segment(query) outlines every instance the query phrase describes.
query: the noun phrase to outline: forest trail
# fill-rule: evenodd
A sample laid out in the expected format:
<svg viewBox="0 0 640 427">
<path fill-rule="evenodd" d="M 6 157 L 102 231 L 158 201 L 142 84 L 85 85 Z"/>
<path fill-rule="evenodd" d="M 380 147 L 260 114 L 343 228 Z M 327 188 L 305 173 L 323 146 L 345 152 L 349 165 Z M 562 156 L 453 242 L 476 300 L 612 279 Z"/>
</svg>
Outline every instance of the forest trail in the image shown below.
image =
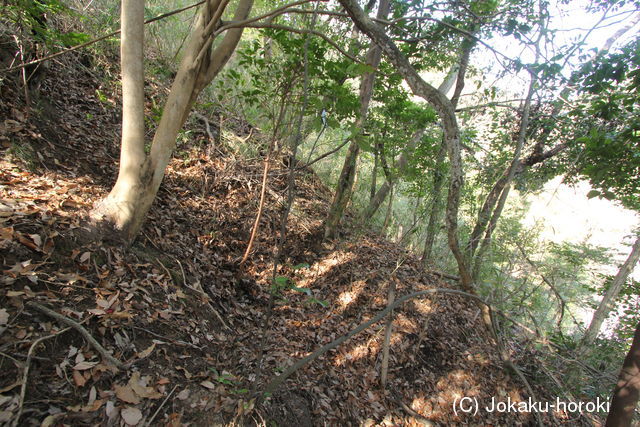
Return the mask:
<svg viewBox="0 0 640 427">
<path fill-rule="evenodd" d="M 261 378 L 255 378 L 264 319 L 269 307 L 273 253 L 286 193 L 286 168 L 283 159 L 275 159 L 268 181 L 267 200 L 253 254 L 240 266 L 258 206 L 263 159 L 244 157 L 234 150 L 234 139 L 249 137 L 257 144 L 262 136 L 237 119 L 226 119 L 221 141 L 211 141 L 202 122 L 193 118 L 187 123 L 187 140 L 179 145 L 156 201 L 137 241 L 127 250 L 105 244 L 71 242 L 64 237 L 83 227 L 82 219 L 115 180 L 119 143 L 119 101 L 112 88 L 83 68 L 80 55 L 74 68 L 53 63 L 40 87 L 38 102 L 29 109 L 11 101 L 21 96 L 5 85 L 0 104 L 0 142 L 6 150 L 13 142 L 14 152 L 0 160 L 0 247 L 3 264 L 0 349 L 21 359 L 2 358 L 0 423 L 9 422 L 22 410 L 21 423 L 131 425 L 210 425 L 236 422 L 274 425 L 426 425 L 424 417 L 437 425 L 528 425 L 535 421 L 530 414 L 498 413 L 454 414 L 453 403 L 464 396 L 489 404 L 491 398 L 525 400 L 529 397 L 519 379 L 506 373 L 482 329 L 477 307 L 462 297 L 437 295 L 410 302 L 395 311 L 388 384 L 384 392 L 379 385 L 384 322 L 378 323 L 295 374 L 265 403 L 254 408 L 250 393 L 297 360 L 352 329 L 386 307 L 389 284 L 396 284 L 396 295 L 449 285 L 423 268 L 415 256 L 373 234 L 353 228 L 337 243 L 322 243 L 321 221 L 326 217 L 330 193 L 313 173 L 302 169 L 296 180 L 296 198 L 288 226 L 283 263 L 277 274 L 309 292 L 283 291 L 268 322 Z M 33 346 L 37 339 L 60 331 L 65 325 L 25 304 L 32 300 L 78 322 L 120 362 L 135 361 L 129 370 L 113 370 L 75 329 L 64 332 Z M 526 376 L 541 375 L 523 341 L 521 346 L 508 348 Z M 162 96 L 164 88 L 151 80 L 147 86 L 149 100 Z M 545 414 L 545 425 L 582 422 Z M 22 375 L 29 366 L 24 402 L 20 398 Z M 538 400 L 551 399 L 551 391 L 536 390 Z M 34 354 L 28 365 L 25 361 L 28 352 Z"/>
</svg>

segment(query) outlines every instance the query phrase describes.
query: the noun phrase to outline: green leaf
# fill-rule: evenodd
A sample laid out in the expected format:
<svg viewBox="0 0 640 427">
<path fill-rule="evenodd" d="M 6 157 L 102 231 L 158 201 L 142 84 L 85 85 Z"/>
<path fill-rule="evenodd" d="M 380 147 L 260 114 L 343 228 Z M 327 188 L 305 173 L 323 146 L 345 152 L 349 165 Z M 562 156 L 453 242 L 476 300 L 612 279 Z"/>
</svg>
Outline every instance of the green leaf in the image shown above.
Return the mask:
<svg viewBox="0 0 640 427">
<path fill-rule="evenodd" d="M 329 304 L 327 301 L 323 300 L 319 300 L 315 298 L 312 297 L 308 299 L 308 302 L 314 304 L 312 303 L 318 304 L 325 308 L 326 308 L 330 305 Z"/>
<path fill-rule="evenodd" d="M 587 193 L 587 197 L 590 199 L 601 195 L 600 191 L 595 189 L 593 190 L 592 190 Z"/>
<path fill-rule="evenodd" d="M 292 286 L 291 289 L 296 291 L 299 292 L 304 293 L 310 296 L 313 294 L 309 288 L 303 288 L 295 286 Z"/>
<path fill-rule="evenodd" d="M 301 263 L 299 264 L 298 264 L 293 267 L 292 268 L 297 271 L 298 270 L 304 269 L 306 268 L 310 268 L 310 265 L 307 263 Z"/>
<path fill-rule="evenodd" d="M 278 276 L 274 278 L 274 283 L 279 286 L 287 286 L 289 282 L 289 278 L 284 276 Z"/>
</svg>

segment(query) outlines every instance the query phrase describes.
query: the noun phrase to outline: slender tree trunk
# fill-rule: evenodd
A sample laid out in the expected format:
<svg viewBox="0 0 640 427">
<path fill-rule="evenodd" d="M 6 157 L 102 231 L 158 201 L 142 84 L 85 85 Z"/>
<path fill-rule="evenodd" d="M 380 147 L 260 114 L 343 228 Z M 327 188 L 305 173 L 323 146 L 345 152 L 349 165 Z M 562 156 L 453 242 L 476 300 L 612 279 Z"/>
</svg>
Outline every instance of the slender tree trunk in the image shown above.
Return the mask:
<svg viewBox="0 0 640 427">
<path fill-rule="evenodd" d="M 391 190 L 390 190 L 388 203 L 384 221 L 383 224 L 382 231 L 383 235 L 386 231 L 386 230 L 390 223 L 391 215 L 393 206 L 394 194 L 394 188 L 392 184 L 391 186 Z"/>
<path fill-rule="evenodd" d="M 510 182 L 509 175 L 513 169 L 511 164 L 505 170 L 488 194 L 479 213 L 468 243 L 465 250 L 468 259 L 470 260 L 474 257 L 482 236 L 487 230 L 488 225 L 495 213 L 494 210 L 504 189 Z M 533 165 L 540 163 L 566 149 L 567 145 L 563 143 L 543 153 L 544 146 L 556 126 L 555 123 L 545 127 L 539 140 L 535 145 L 531 154 L 525 159 L 517 164 L 515 170 L 516 175 L 521 173 Z M 588 60 L 593 62 L 604 52 L 610 49 L 614 43 L 640 21 L 640 13 L 608 39 L 598 51 Z M 559 114 L 571 92 L 575 91 L 575 86 L 571 80 L 563 89 L 553 105 L 551 116 L 554 117 Z"/>
<path fill-rule="evenodd" d="M 366 121 L 370 101 L 372 96 L 375 79 L 375 70 L 365 74 L 362 79 L 360 87 L 360 111 L 354 127 L 356 133 L 352 137 L 352 141 L 349 146 L 330 208 L 328 216 L 325 222 L 325 229 L 324 238 L 334 238 L 339 224 L 345 209 L 351 197 L 356 169 L 357 158 L 359 154 L 359 142 L 360 134 Z M 367 53 L 366 63 L 376 69 L 380 63 L 382 51 L 373 41 Z M 381 0 L 379 6 L 377 15 L 378 19 L 386 19 L 390 8 L 390 0 Z"/>
<path fill-rule="evenodd" d="M 449 185 L 449 196 L 447 202 L 447 211 L 448 239 L 450 248 L 457 262 L 460 276 L 462 288 L 471 292 L 475 292 L 470 273 L 464 259 L 459 243 L 457 227 L 460 193 L 464 180 L 460 150 L 460 139 L 459 130 L 453 106 L 448 98 L 435 88 L 424 81 L 391 39 L 386 34 L 382 28 L 376 24 L 362 11 L 356 0 L 339 0 L 358 28 L 375 41 L 382 49 L 390 61 L 404 78 L 414 94 L 421 97 L 434 106 L 440 117 L 443 128 L 451 165 L 451 171 Z"/>
<path fill-rule="evenodd" d="M 228 3 L 220 0 L 207 0 L 198 16 L 186 50 L 164 108 L 162 117 L 154 137 L 149 154 L 145 156 L 144 141 L 139 135 L 144 111 L 141 90 L 144 82 L 142 70 L 142 42 L 144 1 L 126 0 L 122 8 L 122 24 L 123 28 L 122 49 L 123 89 L 123 133 L 120 168 L 117 182 L 107 197 L 100 202 L 92 212 L 92 218 L 125 242 L 130 242 L 138 232 L 155 198 L 176 143 L 176 139 L 199 93 L 222 69 L 232 54 L 242 34 L 242 28 L 228 30 L 219 46 L 211 53 L 211 44 L 213 40 L 215 27 Z M 241 20 L 247 18 L 254 0 L 239 0 L 234 19 Z"/>
<path fill-rule="evenodd" d="M 443 141 L 437 155 L 436 162 L 436 171 L 434 172 L 432 193 L 433 195 L 428 221 L 424 248 L 422 256 L 422 262 L 424 263 L 431 259 L 434 244 L 437 231 L 437 225 L 439 221 L 439 215 L 441 210 L 442 198 L 442 192 L 444 180 L 444 174 L 440 169 L 444 161 L 446 151 L 446 147 Z"/>
<path fill-rule="evenodd" d="M 623 363 L 616 386 L 614 390 L 609 413 L 605 425 L 607 427 L 630 427 L 640 396 L 640 322 L 636 329 L 631 347 Z"/>
<path fill-rule="evenodd" d="M 374 148 L 374 165 L 372 173 L 370 192 L 370 204 L 371 202 L 375 196 L 377 187 L 377 172 L 379 160 L 379 154 L 377 148 Z"/>
<path fill-rule="evenodd" d="M 425 133 L 425 129 L 421 129 L 415 133 L 403 151 L 396 159 L 397 169 L 397 174 L 390 174 L 390 176 L 376 193 L 365 210 L 362 216 L 364 221 L 369 221 L 377 211 L 382 204 L 390 190 L 394 182 L 397 180 L 398 176 L 404 173 L 408 163 L 408 155 L 413 152 Z"/>
<path fill-rule="evenodd" d="M 484 232 L 486 234 L 480 244 L 480 249 L 473 259 L 473 250 L 469 254 L 469 264 L 473 266 L 472 277 L 475 282 L 479 275 L 482 259 L 491 241 L 492 234 L 496 227 L 507 200 L 511 184 L 518 170 L 520 163 L 520 158 L 527 135 L 529 125 L 529 121 L 532 100 L 538 80 L 537 76 L 532 71 L 530 74 L 531 80 L 525 100 L 523 108 L 523 113 L 519 128 L 515 151 L 513 159 L 508 168 L 502 184 L 498 187 L 501 187 L 500 195 L 497 200 L 497 204 L 490 217 Z M 538 39 L 535 44 L 536 53 L 535 62 L 537 62 L 540 56 L 540 42 L 544 33 L 541 29 Z M 478 244 L 477 237 L 473 245 Z"/>
<path fill-rule="evenodd" d="M 603 297 L 581 342 L 581 347 L 586 347 L 590 345 L 594 342 L 600 331 L 602 325 L 608 316 L 614 305 L 616 299 L 625 283 L 627 278 L 640 258 L 640 234 L 636 236 L 636 240 L 628 257 L 620 268 L 611 285 Z"/>
</svg>

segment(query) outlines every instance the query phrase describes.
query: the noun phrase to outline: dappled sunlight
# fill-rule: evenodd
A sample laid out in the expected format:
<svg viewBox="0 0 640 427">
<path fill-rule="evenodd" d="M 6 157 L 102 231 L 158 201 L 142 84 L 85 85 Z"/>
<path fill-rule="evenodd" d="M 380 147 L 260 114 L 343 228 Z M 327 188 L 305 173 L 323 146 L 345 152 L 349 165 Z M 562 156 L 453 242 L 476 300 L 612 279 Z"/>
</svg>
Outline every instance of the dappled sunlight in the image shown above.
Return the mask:
<svg viewBox="0 0 640 427">
<path fill-rule="evenodd" d="M 355 259 L 355 254 L 350 251 L 344 251 L 338 250 L 327 255 L 322 259 L 316 262 L 309 268 L 301 271 L 301 277 L 298 282 L 303 286 L 309 286 L 315 282 L 320 277 L 327 275 L 334 269 L 342 265 Z"/>
<path fill-rule="evenodd" d="M 419 298 L 421 299 L 416 299 L 412 301 L 417 312 L 421 314 L 422 315 L 428 315 L 433 313 L 434 311 L 434 306 L 433 302 L 426 298 Z"/>
</svg>

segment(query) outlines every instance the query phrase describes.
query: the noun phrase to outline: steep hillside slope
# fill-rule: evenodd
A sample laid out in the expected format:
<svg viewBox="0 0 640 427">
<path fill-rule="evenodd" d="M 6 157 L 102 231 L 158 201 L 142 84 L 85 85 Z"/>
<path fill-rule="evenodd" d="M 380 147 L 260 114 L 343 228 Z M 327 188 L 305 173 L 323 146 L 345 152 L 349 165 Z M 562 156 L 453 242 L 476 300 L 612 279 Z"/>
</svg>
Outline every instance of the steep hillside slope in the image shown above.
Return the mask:
<svg viewBox="0 0 640 427">
<path fill-rule="evenodd" d="M 90 207 L 106 193 L 115 178 L 119 136 L 119 102 L 113 86 L 71 58 L 51 66 L 30 108 L 23 103 L 19 89 L 5 84 L 0 109 L 0 140 L 3 152 L 0 170 L 0 246 L 3 275 L 0 296 L 0 421 L 10 422 L 20 415 L 20 424 L 69 425 L 209 425 L 235 422 L 274 425 L 410 425 L 414 424 L 527 425 L 535 420 L 530 414 L 498 413 L 454 414 L 453 403 L 466 395 L 488 404 L 492 399 L 528 399 L 521 383 L 502 368 L 480 325 L 477 306 L 460 297 L 439 294 L 407 303 L 395 312 L 388 385 L 384 391 L 378 385 L 385 325 L 380 322 L 298 372 L 262 404 L 254 407 L 253 392 L 296 360 L 354 328 L 385 307 L 390 283 L 395 283 L 397 297 L 418 290 L 450 286 L 424 270 L 414 256 L 372 234 L 352 231 L 336 242 L 321 243 L 321 228 L 330 194 L 314 174 L 302 169 L 296 179 L 296 199 L 287 229 L 283 265 L 276 274 L 308 292 L 285 290 L 273 302 L 273 313 L 268 317 L 273 273 L 273 255 L 286 197 L 286 158 L 276 159 L 269 177 L 266 206 L 254 250 L 247 263 L 240 265 L 258 206 L 263 159 L 241 157 L 235 150 L 239 138 L 260 145 L 260 134 L 233 118 L 225 121 L 219 140 L 211 141 L 202 122 L 194 119 L 169 168 L 163 186 L 141 233 L 131 248 L 73 241 Z M 133 364 L 119 370 L 109 365 L 96 348 L 75 329 L 37 308 L 33 301 L 75 321 L 120 362 Z M 514 355 L 527 375 L 535 372 L 524 350 Z M 570 421 L 562 414 L 545 414 L 547 425 Z M 147 86 L 149 97 L 161 97 L 162 88 L 152 81 Z M 537 389 L 538 399 L 552 398 Z"/>
</svg>

